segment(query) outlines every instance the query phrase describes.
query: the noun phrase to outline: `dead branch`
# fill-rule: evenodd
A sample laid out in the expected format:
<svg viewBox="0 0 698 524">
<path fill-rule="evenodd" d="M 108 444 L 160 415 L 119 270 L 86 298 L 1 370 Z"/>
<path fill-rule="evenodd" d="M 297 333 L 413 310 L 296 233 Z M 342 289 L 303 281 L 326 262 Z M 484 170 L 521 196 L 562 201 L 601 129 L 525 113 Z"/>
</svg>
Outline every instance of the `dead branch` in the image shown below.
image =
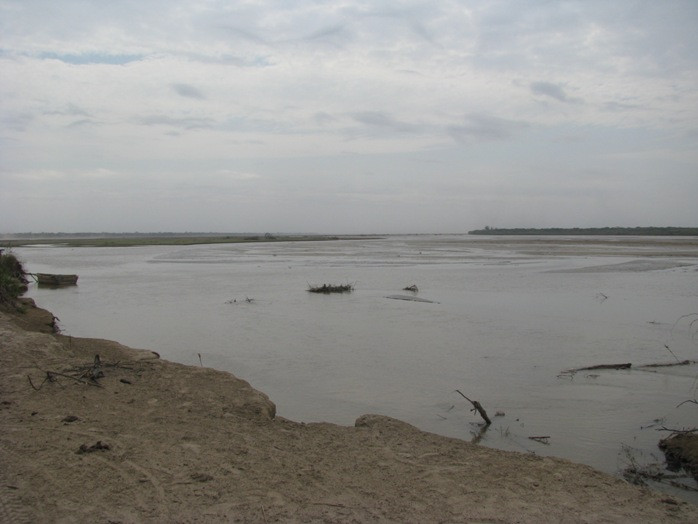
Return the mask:
<svg viewBox="0 0 698 524">
<path fill-rule="evenodd" d="M 460 390 L 456 389 L 455 391 L 472 404 L 473 408 L 471 411 L 473 412 L 477 411 L 481 416 L 485 422 L 486 425 L 488 426 L 492 423 L 486 412 L 482 406 L 478 401 L 473 401 L 463 394 Z"/>
<path fill-rule="evenodd" d="M 547 445 L 551 444 L 549 442 L 550 436 L 529 436 L 528 439 L 536 441 L 543 444 Z"/>
<path fill-rule="evenodd" d="M 39 391 L 42 387 L 46 381 L 52 382 L 55 381 L 55 378 L 51 377 L 47 371 L 47 375 L 39 386 L 40 387 L 36 387 L 33 383 L 30 376 L 28 375 L 27 374 L 27 378 L 31 386 L 35 391 Z"/>
<path fill-rule="evenodd" d="M 676 355 L 670 348 L 668 344 L 665 344 L 664 346 L 667 351 L 672 355 L 677 362 L 679 362 L 680 361 L 678 357 Z"/>
<path fill-rule="evenodd" d="M 92 381 L 88 381 L 83 379 L 79 377 L 75 377 L 67 374 L 51 371 L 46 371 L 47 376 L 49 381 L 54 381 L 53 376 L 59 376 L 71 379 L 80 383 L 81 383 L 98 387 L 103 387 L 99 383 Z"/>
<path fill-rule="evenodd" d="M 659 428 L 655 431 L 666 431 L 671 432 L 677 434 L 688 434 L 693 433 L 698 431 L 698 428 L 686 429 L 681 429 L 667 428 L 663 426 Z"/>
<path fill-rule="evenodd" d="M 91 381 L 96 382 L 100 378 L 104 377 L 104 374 L 102 370 L 102 366 L 100 358 L 97 353 L 94 358 L 94 362 L 92 366 L 87 370 L 85 374 Z"/>
<path fill-rule="evenodd" d="M 693 403 L 698 405 L 698 400 L 690 399 L 689 399 L 682 402 L 676 406 L 677 408 L 681 406 L 686 403 Z"/>
</svg>

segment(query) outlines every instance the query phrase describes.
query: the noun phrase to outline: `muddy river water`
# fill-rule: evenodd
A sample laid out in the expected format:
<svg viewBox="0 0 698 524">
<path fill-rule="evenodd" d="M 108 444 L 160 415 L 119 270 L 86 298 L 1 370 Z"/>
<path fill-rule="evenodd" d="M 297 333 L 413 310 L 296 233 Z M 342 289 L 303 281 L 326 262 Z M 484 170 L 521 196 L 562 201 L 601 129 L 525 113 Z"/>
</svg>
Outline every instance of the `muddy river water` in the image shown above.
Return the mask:
<svg viewBox="0 0 698 524">
<path fill-rule="evenodd" d="M 281 416 L 299 421 L 327 421 L 349 426 L 363 413 L 378 413 L 399 418 L 430 432 L 470 440 L 479 433 L 480 418 L 456 390 L 481 403 L 494 421 L 479 442 L 490 447 L 563 457 L 616 474 L 631 462 L 664 461 L 656 442 L 666 434 L 658 429 L 698 427 L 698 408 L 691 403 L 676 406 L 697 396 L 698 366 L 635 369 L 638 365 L 698 358 L 698 238 L 594 237 L 478 237 L 463 235 L 421 235 L 315 242 L 228 244 L 162 247 L 104 248 L 41 246 L 14 249 L 30 272 L 79 273 L 78 286 L 60 289 L 30 288 L 29 295 L 59 318 L 65 334 L 113 339 L 130 346 L 153 349 L 169 360 L 230 371 L 271 396 Z M 308 285 L 353 283 L 353 293 L 330 295 L 307 293 Z M 572 367 L 632 362 L 631 369 L 582 371 L 572 375 L 560 373 Z M 409 285 L 417 285 L 419 301 L 393 299 Z M 543 443 L 529 438 L 533 436 L 549 436 Z"/>
</svg>

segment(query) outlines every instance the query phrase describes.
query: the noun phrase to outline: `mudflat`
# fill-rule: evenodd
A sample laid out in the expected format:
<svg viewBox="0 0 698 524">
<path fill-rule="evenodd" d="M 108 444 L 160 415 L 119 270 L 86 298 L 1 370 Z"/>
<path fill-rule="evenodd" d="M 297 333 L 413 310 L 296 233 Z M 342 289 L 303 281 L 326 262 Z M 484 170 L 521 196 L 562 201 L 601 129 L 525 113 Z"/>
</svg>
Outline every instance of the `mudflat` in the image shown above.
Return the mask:
<svg viewBox="0 0 698 524">
<path fill-rule="evenodd" d="M 163 361 L 152 351 L 133 349 L 108 340 L 73 338 L 52 333 L 52 314 L 30 305 L 24 314 L 0 313 L 0 521 L 5 522 L 556 522 L 698 522 L 698 507 L 569 461 L 495 450 L 421 431 L 401 421 L 378 415 L 363 415 L 352 428 L 323 423 L 304 424 L 276 417 L 273 401 L 244 381 L 224 372 Z"/>
</svg>

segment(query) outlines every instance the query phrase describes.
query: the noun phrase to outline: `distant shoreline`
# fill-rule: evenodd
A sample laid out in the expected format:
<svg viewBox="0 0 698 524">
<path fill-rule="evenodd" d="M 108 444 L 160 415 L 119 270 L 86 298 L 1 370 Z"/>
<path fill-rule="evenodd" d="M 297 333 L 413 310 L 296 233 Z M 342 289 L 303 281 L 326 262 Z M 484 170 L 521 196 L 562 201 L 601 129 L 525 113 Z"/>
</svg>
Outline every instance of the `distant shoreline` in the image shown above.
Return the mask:
<svg viewBox="0 0 698 524">
<path fill-rule="evenodd" d="M 568 236 L 573 235 L 596 236 L 698 236 L 698 227 L 614 227 L 592 228 L 493 228 L 487 227 L 483 229 L 473 230 L 468 232 L 469 235 L 562 235 Z"/>
<path fill-rule="evenodd" d="M 232 243 L 318 241 L 364 238 L 374 238 L 374 236 L 355 235 L 351 236 L 310 234 L 304 235 L 241 234 L 229 233 L 113 233 L 20 233 L 0 236 L 0 245 L 8 248 L 35 245 L 59 245 L 67 247 L 124 247 L 160 245 L 194 245 L 201 244 Z"/>
</svg>

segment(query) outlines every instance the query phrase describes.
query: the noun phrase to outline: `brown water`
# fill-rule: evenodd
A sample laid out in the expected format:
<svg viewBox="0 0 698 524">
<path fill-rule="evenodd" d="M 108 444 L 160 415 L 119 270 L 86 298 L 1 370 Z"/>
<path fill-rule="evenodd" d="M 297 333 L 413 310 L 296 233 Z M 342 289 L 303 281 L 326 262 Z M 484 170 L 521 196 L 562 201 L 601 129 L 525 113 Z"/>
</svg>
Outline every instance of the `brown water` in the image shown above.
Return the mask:
<svg viewBox="0 0 698 524">
<path fill-rule="evenodd" d="M 59 317 L 66 334 L 114 339 L 128 345 L 153 349 L 169 360 L 198 365 L 228 370 L 268 394 L 277 405 L 279 415 L 299 421 L 328 421 L 350 426 L 361 413 L 379 413 L 402 419 L 428 431 L 468 440 L 479 431 L 479 419 L 456 389 L 481 402 L 490 415 L 501 412 L 480 442 L 491 447 L 565 457 L 615 474 L 627 464 L 627 449 L 639 463 L 664 459 L 655 445 L 666 433 L 656 431 L 660 426 L 678 428 L 698 426 L 698 411 L 693 404 L 676 405 L 697 395 L 698 366 L 585 372 L 560 377 L 560 371 L 588 365 L 629 362 L 635 365 L 698 358 L 698 308 L 698 239 L 397 236 L 373 240 L 347 240 L 319 243 L 238 244 L 177 247 L 99 248 L 28 247 L 15 250 L 31 272 L 79 273 L 79 286 L 57 290 L 32 287 L 29 294 Z M 356 291 L 343 295 L 318 295 L 307 292 L 308 284 L 353 283 Z M 387 299 L 413 283 L 419 287 L 418 296 L 434 303 Z M 548 446 L 527 438 L 540 435 L 550 436 Z"/>
</svg>

